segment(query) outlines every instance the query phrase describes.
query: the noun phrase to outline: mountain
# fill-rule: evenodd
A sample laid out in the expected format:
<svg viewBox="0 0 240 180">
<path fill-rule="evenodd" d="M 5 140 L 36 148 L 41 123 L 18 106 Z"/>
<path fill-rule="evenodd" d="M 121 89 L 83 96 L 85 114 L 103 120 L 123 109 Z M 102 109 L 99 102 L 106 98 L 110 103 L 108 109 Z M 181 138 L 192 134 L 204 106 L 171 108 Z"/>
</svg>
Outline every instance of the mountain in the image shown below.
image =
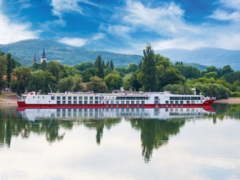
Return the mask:
<svg viewBox="0 0 240 180">
<path fill-rule="evenodd" d="M 229 50 L 217 48 L 201 48 L 192 50 L 176 49 L 168 49 L 157 51 L 154 53 L 159 53 L 166 57 L 170 58 L 172 62 L 175 62 L 180 61 L 186 63 L 193 63 L 193 62 L 207 66 L 214 66 L 218 68 L 222 68 L 226 65 L 230 65 L 234 70 L 240 70 L 240 50 Z"/>
<path fill-rule="evenodd" d="M 39 63 L 42 55 L 43 47 L 45 50 L 46 56 L 48 60 L 59 60 L 62 64 L 73 65 L 78 64 L 81 62 L 94 62 L 99 54 L 105 62 L 109 60 L 113 60 L 115 67 L 126 67 L 129 63 L 134 63 L 138 64 L 143 56 L 137 55 L 121 54 L 102 51 L 98 51 L 83 49 L 84 48 L 75 47 L 63 44 L 50 40 L 25 40 L 5 45 L 0 45 L 0 50 L 5 53 L 10 52 L 14 59 L 18 61 L 23 65 L 29 65 L 33 62 L 34 58 L 34 53 L 36 53 L 37 60 Z"/>
<path fill-rule="evenodd" d="M 105 61 L 109 60 L 113 60 L 115 67 L 126 67 L 129 63 L 134 63 L 138 64 L 142 57 L 142 55 L 121 54 L 103 51 L 97 51 L 76 47 L 71 46 L 64 44 L 59 43 L 55 41 L 49 40 L 43 40 L 40 39 L 36 40 L 26 40 L 13 43 L 5 45 L 0 45 L 0 50 L 6 53 L 9 52 L 13 55 L 14 59 L 18 61 L 23 65 L 30 65 L 33 61 L 35 52 L 39 63 L 43 48 L 44 47 L 46 54 L 47 60 L 59 60 L 62 64 L 73 65 L 78 64 L 81 62 L 94 62 L 97 56 L 100 55 Z M 179 61 L 199 68 L 204 69 L 208 66 L 214 66 L 218 68 L 221 68 L 226 65 L 230 65 L 234 70 L 240 70 L 240 50 L 230 50 L 215 48 L 200 48 L 195 50 L 175 49 L 168 49 L 156 51 L 154 52 L 169 58 L 173 62 Z"/>
</svg>

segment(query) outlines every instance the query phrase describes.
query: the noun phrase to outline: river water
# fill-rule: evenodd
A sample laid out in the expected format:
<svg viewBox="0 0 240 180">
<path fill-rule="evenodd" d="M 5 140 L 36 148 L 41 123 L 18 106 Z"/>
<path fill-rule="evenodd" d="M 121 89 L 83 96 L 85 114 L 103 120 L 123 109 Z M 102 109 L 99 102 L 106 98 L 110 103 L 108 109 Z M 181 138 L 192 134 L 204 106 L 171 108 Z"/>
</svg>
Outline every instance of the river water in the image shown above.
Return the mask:
<svg viewBox="0 0 240 180">
<path fill-rule="evenodd" d="M 28 109 L 19 111 L 16 107 L 0 108 L 0 180 L 17 179 L 34 179 L 38 180 L 47 179 L 65 180 L 94 179 L 159 179 L 174 180 L 178 179 L 205 180 L 229 180 L 240 179 L 240 105 L 233 105 L 213 104 L 214 112 L 201 109 L 130 109 L 61 109 Z"/>
</svg>

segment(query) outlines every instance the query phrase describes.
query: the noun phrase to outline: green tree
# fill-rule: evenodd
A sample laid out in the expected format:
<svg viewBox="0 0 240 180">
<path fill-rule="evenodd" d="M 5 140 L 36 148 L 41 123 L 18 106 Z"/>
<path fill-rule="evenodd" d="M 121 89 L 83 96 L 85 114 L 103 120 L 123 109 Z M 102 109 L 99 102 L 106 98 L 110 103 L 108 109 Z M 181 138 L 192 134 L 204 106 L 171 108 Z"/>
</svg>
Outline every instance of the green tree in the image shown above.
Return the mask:
<svg viewBox="0 0 240 180">
<path fill-rule="evenodd" d="M 56 89 L 56 79 L 50 72 L 41 70 L 38 70 L 31 73 L 31 79 L 27 89 L 30 91 L 37 91 L 37 92 L 41 90 L 41 92 L 46 93 L 50 92 L 49 86 L 48 86 L 49 84 L 51 88 L 54 92 Z"/>
<path fill-rule="evenodd" d="M 161 87 L 162 87 L 168 84 L 183 84 L 185 81 L 185 79 L 177 69 L 172 67 L 170 67 L 166 69 L 164 74 L 161 80 Z"/>
<path fill-rule="evenodd" d="M 122 88 L 123 80 L 118 74 L 108 74 L 104 79 L 105 82 L 107 86 L 110 91 L 113 90 L 120 89 L 121 86 Z"/>
<path fill-rule="evenodd" d="M 101 78 L 104 78 L 104 62 L 101 57 L 102 56 L 98 55 L 96 60 L 95 63 L 96 70 L 95 75 Z"/>
<path fill-rule="evenodd" d="M 137 65 L 134 63 L 130 63 L 126 69 L 127 69 L 127 73 L 129 73 L 134 72 L 138 70 L 138 65 Z"/>
<path fill-rule="evenodd" d="M 114 69 L 114 65 L 112 60 L 110 60 L 110 66 L 112 70 Z"/>
<path fill-rule="evenodd" d="M 82 81 L 85 82 L 89 82 L 91 77 L 95 76 L 95 70 L 96 72 L 95 68 L 88 68 L 86 69 L 80 73 L 82 77 Z"/>
<path fill-rule="evenodd" d="M 139 69 L 138 71 L 134 72 L 131 73 L 131 76 L 129 80 L 130 84 L 130 88 L 133 90 L 139 91 L 139 90 L 142 86 L 138 78 L 138 74 L 140 73 Z"/>
<path fill-rule="evenodd" d="M 1 95 L 1 90 L 5 87 L 6 83 L 6 82 L 3 78 L 3 77 L 6 73 L 7 67 L 7 62 L 6 58 L 2 55 L 0 55 L 0 93 Z"/>
<path fill-rule="evenodd" d="M 66 77 L 59 80 L 57 87 L 57 88 L 60 92 L 71 91 L 73 90 L 74 84 L 73 78 L 70 76 L 71 77 Z"/>
<path fill-rule="evenodd" d="M 90 82 L 87 83 L 87 89 L 96 93 L 105 92 L 107 91 L 107 87 L 105 83 L 102 78 L 97 77 L 99 76 L 95 76 L 90 78 Z"/>
<path fill-rule="evenodd" d="M 10 87 L 12 91 L 17 93 L 18 95 L 23 94 L 28 86 L 31 79 L 31 75 L 30 68 L 26 67 L 19 67 L 14 69 L 12 75 L 11 73 L 12 78 L 11 82 Z"/>
<path fill-rule="evenodd" d="M 43 61 L 40 66 L 40 69 L 44 71 L 45 71 L 47 66 L 47 62 L 45 61 Z"/>
<path fill-rule="evenodd" d="M 95 67 L 94 63 L 90 62 L 83 62 L 79 64 L 74 66 L 77 70 L 82 71 L 83 71 L 89 68 L 94 68 Z"/>
<path fill-rule="evenodd" d="M 155 91 L 156 87 L 156 68 L 154 58 L 154 51 L 152 49 L 150 44 L 147 44 L 145 50 L 143 50 L 143 54 L 142 61 L 143 61 L 141 70 L 142 72 L 142 80 L 143 90 L 148 91 Z"/>
<path fill-rule="evenodd" d="M 51 61 L 47 63 L 46 70 L 48 71 L 55 77 L 57 82 L 58 82 L 60 78 L 61 64 L 59 62 L 55 61 Z"/>
<path fill-rule="evenodd" d="M 74 81 L 73 91 L 76 92 L 82 91 L 84 87 L 83 87 L 81 83 L 82 83 L 82 79 L 80 75 L 76 75 L 74 76 L 73 77 L 73 83 Z"/>
</svg>

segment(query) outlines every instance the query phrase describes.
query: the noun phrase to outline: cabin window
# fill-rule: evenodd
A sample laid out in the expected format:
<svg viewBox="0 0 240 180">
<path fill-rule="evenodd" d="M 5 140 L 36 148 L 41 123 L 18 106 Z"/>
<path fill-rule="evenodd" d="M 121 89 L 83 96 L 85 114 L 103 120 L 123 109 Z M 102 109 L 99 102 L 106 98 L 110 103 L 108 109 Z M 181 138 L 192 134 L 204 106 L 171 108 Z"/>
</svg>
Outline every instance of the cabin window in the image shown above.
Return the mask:
<svg viewBox="0 0 240 180">
<path fill-rule="evenodd" d="M 57 117 L 60 117 L 60 109 L 57 109 Z"/>
<path fill-rule="evenodd" d="M 82 99 L 82 97 L 80 95 L 79 98 L 80 102 Z"/>
<path fill-rule="evenodd" d="M 72 97 L 70 96 L 69 95 L 68 100 L 71 100 Z"/>
<path fill-rule="evenodd" d="M 134 101 L 131 101 L 132 106 L 134 103 Z"/>
<path fill-rule="evenodd" d="M 144 101 L 141 101 L 141 104 L 144 104 Z"/>
<path fill-rule="evenodd" d="M 84 101 L 84 104 L 88 104 L 87 101 Z"/>
<path fill-rule="evenodd" d="M 170 104 L 173 104 L 173 101 L 170 101 Z"/>
<path fill-rule="evenodd" d="M 109 104 L 109 101 L 106 101 L 106 104 Z"/>
<path fill-rule="evenodd" d="M 73 98 L 75 102 L 77 99 L 77 97 L 75 96 Z"/>
<path fill-rule="evenodd" d="M 129 101 L 126 101 L 126 104 L 129 104 Z"/>
<path fill-rule="evenodd" d="M 62 104 L 66 104 L 66 102 L 64 101 L 62 101 Z"/>
<path fill-rule="evenodd" d="M 82 101 L 79 101 L 79 104 L 82 104 Z"/>
<path fill-rule="evenodd" d="M 176 106 L 178 103 L 178 101 L 175 101 Z"/>
<path fill-rule="evenodd" d="M 68 104 L 71 104 L 71 101 L 68 101 Z"/>
<path fill-rule="evenodd" d="M 55 97 L 53 96 L 52 95 L 51 100 L 55 100 Z"/>
<path fill-rule="evenodd" d="M 98 100 L 98 97 L 95 97 L 95 100 Z"/>
<path fill-rule="evenodd" d="M 114 104 L 114 101 L 111 101 L 111 104 Z"/>
<path fill-rule="evenodd" d="M 91 102 L 93 99 L 93 97 L 90 97 Z"/>
<path fill-rule="evenodd" d="M 139 104 L 139 101 L 136 101 L 136 104 Z"/>
<path fill-rule="evenodd" d="M 116 104 L 119 104 L 119 101 L 116 101 Z"/>
<path fill-rule="evenodd" d="M 84 97 L 84 100 L 87 101 L 88 99 L 88 97 Z"/>
<path fill-rule="evenodd" d="M 187 104 L 190 104 L 190 101 L 187 101 Z"/>
<path fill-rule="evenodd" d="M 66 113 L 64 108 L 62 111 L 62 117 L 65 117 Z"/>
<path fill-rule="evenodd" d="M 95 101 L 95 104 L 98 104 L 98 101 Z"/>
<path fill-rule="evenodd" d="M 165 101 L 165 104 L 168 105 L 169 103 L 169 101 Z"/>
<path fill-rule="evenodd" d="M 65 95 L 64 97 L 63 95 L 62 100 L 64 100 L 65 102 L 66 98 Z"/>
<path fill-rule="evenodd" d="M 93 101 L 90 101 L 90 104 L 93 104 Z"/>
<path fill-rule="evenodd" d="M 191 101 L 191 104 L 195 104 L 195 101 Z"/>
<path fill-rule="evenodd" d="M 60 101 L 57 101 L 57 104 L 60 104 Z"/>
<path fill-rule="evenodd" d="M 60 96 L 57 96 L 57 100 L 59 101 L 60 100 Z"/>
<path fill-rule="evenodd" d="M 77 104 L 77 101 L 74 101 L 74 104 Z"/>
<path fill-rule="evenodd" d="M 124 101 L 121 101 L 121 104 L 124 104 Z"/>
</svg>

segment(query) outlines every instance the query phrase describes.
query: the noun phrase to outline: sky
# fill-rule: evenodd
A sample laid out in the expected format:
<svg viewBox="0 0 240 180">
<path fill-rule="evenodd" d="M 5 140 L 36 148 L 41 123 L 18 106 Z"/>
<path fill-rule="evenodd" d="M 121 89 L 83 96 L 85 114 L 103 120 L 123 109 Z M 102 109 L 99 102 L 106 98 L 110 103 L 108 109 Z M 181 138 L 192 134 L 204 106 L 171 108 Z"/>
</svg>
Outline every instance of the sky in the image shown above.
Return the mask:
<svg viewBox="0 0 240 180">
<path fill-rule="evenodd" d="M 227 49 L 232 50 L 240 50 L 240 0 L 135 0 L 0 0 L 0 44 L 6 44 L 29 39 L 50 39 L 73 46 L 81 47 L 94 50 L 100 50 L 130 54 L 141 54 L 147 43 L 150 43 L 154 50 L 158 50 L 171 48 L 194 49 L 204 47 L 210 47 Z"/>
</svg>

